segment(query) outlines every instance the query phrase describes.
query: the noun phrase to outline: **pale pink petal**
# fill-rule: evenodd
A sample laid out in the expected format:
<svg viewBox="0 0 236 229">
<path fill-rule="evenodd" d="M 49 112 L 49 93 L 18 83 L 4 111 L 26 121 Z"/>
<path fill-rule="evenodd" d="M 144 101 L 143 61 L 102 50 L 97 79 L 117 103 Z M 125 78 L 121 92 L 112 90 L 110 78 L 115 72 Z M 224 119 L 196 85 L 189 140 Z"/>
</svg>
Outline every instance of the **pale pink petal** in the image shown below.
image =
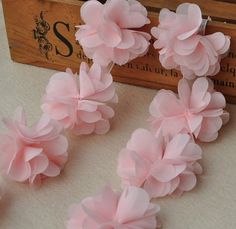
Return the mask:
<svg viewBox="0 0 236 229">
<path fill-rule="evenodd" d="M 159 159 L 162 157 L 163 147 L 162 149 L 163 143 L 163 139 L 161 139 L 161 137 L 157 140 L 152 133 L 144 129 L 138 129 L 133 132 L 133 133 L 130 140 L 128 141 L 127 145 L 127 149 L 131 150 L 136 152 L 144 158 L 145 158 L 150 161 L 157 160 L 155 159 Z"/>
<path fill-rule="evenodd" d="M 165 182 L 167 183 L 160 182 L 155 179 L 151 177 L 145 182 L 144 186 L 144 190 L 146 190 L 149 194 L 150 196 L 154 198 L 159 197 L 163 197 L 169 194 L 169 193 L 171 189 L 171 183 L 169 182 Z"/>
<path fill-rule="evenodd" d="M 182 190 L 183 191 L 189 191 L 193 189 L 196 185 L 197 181 L 195 174 L 191 172 L 186 171 L 185 173 L 184 171 L 184 173 L 180 175 L 180 182 L 178 188 Z"/>
<path fill-rule="evenodd" d="M 156 162 L 152 167 L 151 174 L 157 181 L 162 182 L 169 182 L 176 177 L 185 170 L 186 166 L 185 163 L 178 165 L 173 165 L 166 162 Z"/>
<path fill-rule="evenodd" d="M 168 143 L 165 150 L 165 154 L 163 155 L 163 159 L 174 159 L 180 157 L 184 149 L 190 141 L 191 139 L 189 135 L 185 134 L 178 134 Z"/>
<path fill-rule="evenodd" d="M 221 128 L 223 123 L 221 118 L 219 117 L 214 117 L 210 118 L 205 118 L 203 121 L 201 130 L 198 136 L 198 138 L 202 141 L 207 142 L 214 141 L 218 136 L 218 132 L 220 128 Z"/>
<path fill-rule="evenodd" d="M 181 79 L 178 84 L 178 94 L 180 99 L 184 104 L 187 107 L 189 107 L 189 101 L 190 103 L 189 99 L 191 94 L 191 89 L 187 80 Z"/>
<path fill-rule="evenodd" d="M 7 172 L 7 174 L 11 179 L 19 182 L 23 182 L 27 180 L 30 176 L 31 172 L 31 169 L 29 163 L 22 160 L 20 156 L 18 156 L 13 160 L 9 169 Z"/>
<path fill-rule="evenodd" d="M 43 149 L 41 148 L 36 148 L 32 147 L 28 146 L 30 147 L 25 147 L 24 152 L 24 158 L 26 162 L 27 160 L 27 162 L 31 160 L 43 152 Z"/>
<path fill-rule="evenodd" d="M 110 129 L 110 124 L 108 120 L 98 120 L 100 121 L 96 122 L 94 132 L 97 134 L 102 135 L 107 133 Z"/>
<path fill-rule="evenodd" d="M 192 92 L 190 100 L 190 108 L 199 109 L 205 108 L 210 102 L 211 97 L 209 93 L 208 92 L 208 85 L 209 87 L 208 81 L 206 78 L 202 77 L 202 78 L 197 79 L 194 83 L 192 87 Z"/>
<path fill-rule="evenodd" d="M 135 152 L 127 149 L 123 149 L 119 154 L 118 161 L 117 173 L 122 179 L 124 186 L 127 185 L 132 185 L 140 187 L 142 186 L 145 180 L 148 175 L 150 167 L 150 162 L 149 162 L 141 157 Z"/>
<path fill-rule="evenodd" d="M 48 166 L 46 168 L 43 172 L 43 174 L 49 177 L 54 177 L 59 175 L 60 174 L 60 170 L 61 170 L 59 166 L 58 166 L 54 163 L 53 162 L 49 162 Z"/>
<path fill-rule="evenodd" d="M 149 205 L 149 201 L 150 197 L 148 195 L 144 190 L 134 187 L 130 186 L 132 187 L 125 188 L 122 194 L 118 203 L 116 215 L 117 219 L 119 223 L 123 223 L 135 220 L 135 219 L 143 216 L 147 210 Z"/>
<path fill-rule="evenodd" d="M 108 47 L 115 47 L 119 45 L 122 40 L 122 35 L 120 29 L 115 23 L 109 22 L 104 22 L 99 26 L 97 31 L 98 35 Z"/>
<path fill-rule="evenodd" d="M 99 21 L 100 18 L 102 14 L 103 6 L 99 1 L 89 1 L 85 3 L 84 3 L 81 8 L 80 11 L 81 17 L 84 22 L 91 25 L 96 26 Z M 90 16 L 93 15 L 92 17 Z"/>
<path fill-rule="evenodd" d="M 31 169 L 31 173 L 34 175 L 35 175 L 39 174 L 44 173 L 44 172 L 48 166 L 49 165 L 49 161 L 46 155 L 42 154 L 38 156 L 33 158 L 30 162 Z"/>
</svg>

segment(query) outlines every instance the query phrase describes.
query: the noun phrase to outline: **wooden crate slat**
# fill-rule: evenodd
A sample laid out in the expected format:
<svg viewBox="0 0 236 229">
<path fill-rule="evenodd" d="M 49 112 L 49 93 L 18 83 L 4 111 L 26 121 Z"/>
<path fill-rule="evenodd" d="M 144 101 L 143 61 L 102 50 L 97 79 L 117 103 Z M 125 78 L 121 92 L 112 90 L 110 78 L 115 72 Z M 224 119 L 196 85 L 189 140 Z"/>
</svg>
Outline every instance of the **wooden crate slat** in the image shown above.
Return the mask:
<svg viewBox="0 0 236 229">
<path fill-rule="evenodd" d="M 205 16 L 210 16 L 218 18 L 233 20 L 236 20 L 236 4 L 218 1 L 208 0 L 191 0 L 187 1 L 187 2 L 195 3 L 199 5 L 202 11 Z M 140 0 L 141 3 L 148 7 L 157 8 L 161 9 L 162 8 L 168 8 L 172 10 L 175 10 L 179 4 L 186 2 L 186 1 L 187 0 Z"/>
</svg>

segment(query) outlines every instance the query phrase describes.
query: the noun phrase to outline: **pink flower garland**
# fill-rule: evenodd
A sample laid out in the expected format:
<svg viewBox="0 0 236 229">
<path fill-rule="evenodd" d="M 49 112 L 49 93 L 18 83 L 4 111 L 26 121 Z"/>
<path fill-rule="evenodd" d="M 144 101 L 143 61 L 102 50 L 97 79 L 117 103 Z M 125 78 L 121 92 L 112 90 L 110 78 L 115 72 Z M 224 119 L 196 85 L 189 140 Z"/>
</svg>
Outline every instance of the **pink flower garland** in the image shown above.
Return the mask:
<svg viewBox="0 0 236 229">
<path fill-rule="evenodd" d="M 202 174 L 202 168 L 198 161 L 202 158 L 202 149 L 193 141 L 197 139 L 207 142 L 215 140 L 222 125 L 229 120 L 229 114 L 224 109 L 226 105 L 224 96 L 214 90 L 213 84 L 209 79 L 201 77 L 192 82 L 185 80 L 203 76 L 214 75 L 218 73 L 220 68 L 220 61 L 228 52 L 230 45 L 230 38 L 221 33 L 216 33 L 205 36 L 201 34 L 202 17 L 200 9 L 197 5 L 187 3 L 179 5 L 175 14 L 164 8 L 160 13 L 160 25 L 152 29 L 152 33 L 158 40 L 154 43 L 154 47 L 160 50 L 160 61 L 165 68 L 170 69 L 175 68 L 181 70 L 185 79 L 180 80 L 178 86 L 178 96 L 169 90 L 160 90 L 150 105 L 150 121 L 153 132 L 143 129 L 137 129 L 132 135 L 125 148 L 119 153 L 117 171 L 122 180 L 123 192 L 116 192 L 107 186 L 100 194 L 85 199 L 71 208 L 70 217 L 67 225 L 68 229 L 86 228 L 121 229 L 127 228 L 138 229 L 155 229 L 161 225 L 155 217 L 161 208 L 157 205 L 150 203 L 151 197 L 163 197 L 169 195 L 180 195 L 184 192 L 192 190 L 197 184 L 197 175 Z M 95 63 L 90 67 L 85 63 L 81 64 L 78 83 L 77 74 L 73 74 L 71 70 L 54 74 L 50 80 L 43 98 L 43 103 L 41 107 L 44 113 L 39 121 L 31 127 L 27 126 L 25 114 L 22 108 L 17 108 L 15 120 L 4 119 L 4 123 L 9 130 L 7 134 L 0 135 L 0 167 L 4 175 L 15 181 L 41 184 L 42 179 L 59 175 L 67 160 L 68 155 L 67 151 L 68 145 L 67 139 L 61 134 L 63 128 L 72 130 L 77 135 L 94 133 L 99 134 L 106 134 L 110 128 L 109 119 L 114 116 L 114 110 L 107 104 L 118 101 L 110 71 L 104 67 L 112 63 L 122 65 L 135 58 L 147 54 L 151 36 L 137 29 L 151 22 L 147 17 L 147 11 L 137 0 L 108 0 L 104 5 L 95 0 L 91 0 L 83 4 L 81 8 L 81 16 L 86 25 L 78 26 L 76 37 L 88 57 L 93 59 Z"/>
</svg>

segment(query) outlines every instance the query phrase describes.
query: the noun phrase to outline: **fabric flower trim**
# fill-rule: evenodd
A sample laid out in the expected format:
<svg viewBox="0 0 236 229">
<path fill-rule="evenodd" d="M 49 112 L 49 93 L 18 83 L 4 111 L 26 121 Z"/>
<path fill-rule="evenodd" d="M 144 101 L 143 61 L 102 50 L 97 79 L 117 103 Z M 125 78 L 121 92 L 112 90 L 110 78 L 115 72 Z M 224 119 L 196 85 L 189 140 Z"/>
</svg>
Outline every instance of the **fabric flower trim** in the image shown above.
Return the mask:
<svg viewBox="0 0 236 229">
<path fill-rule="evenodd" d="M 195 142 L 196 138 L 206 143 L 215 140 L 221 127 L 229 120 L 229 113 L 225 111 L 226 102 L 223 94 L 215 91 L 212 81 L 204 76 L 212 76 L 218 73 L 220 69 L 220 60 L 229 52 L 231 38 L 220 32 L 204 36 L 201 32 L 203 22 L 200 8 L 194 4 L 185 3 L 180 5 L 175 13 L 166 9 L 160 10 L 160 26 L 152 28 L 152 35 L 158 39 L 153 46 L 159 50 L 161 64 L 168 69 L 178 69 L 183 73 L 184 79 L 180 80 L 178 86 L 178 95 L 169 90 L 160 90 L 150 105 L 150 121 L 152 130 L 138 129 L 133 133 L 125 148 L 119 153 L 117 171 L 122 181 L 122 192 L 116 192 L 109 187 L 105 187 L 100 194 L 85 199 L 71 208 L 67 229 L 76 229 L 80 228 L 93 229 L 155 229 L 161 226 L 159 221 L 156 217 L 160 209 L 159 205 L 150 203 L 151 198 L 170 196 L 179 196 L 185 192 L 193 189 L 196 185 L 198 176 L 203 171 L 199 161 L 202 157 L 202 150 Z M 114 111 L 108 104 L 119 102 L 110 72 L 114 64 L 123 65 L 130 61 L 147 53 L 151 37 L 148 33 L 142 32 L 138 29 L 150 23 L 147 17 L 147 10 L 137 0 L 107 0 L 104 5 L 95 0 L 89 0 L 81 8 L 81 17 L 86 24 L 79 26 L 76 35 L 76 39 L 80 44 L 88 58 L 93 59 L 94 63 L 90 68 L 86 63 L 81 63 L 79 77 L 69 69 L 64 72 L 60 72 L 53 75 L 48 83 L 41 107 L 44 113 L 40 119 L 35 125 L 28 128 L 24 111 L 21 107 L 17 108 L 15 120 L 3 119 L 9 133 L 0 135 L 0 171 L 11 180 L 33 184 L 40 184 L 45 177 L 54 177 L 60 174 L 68 158 L 68 140 L 61 134 L 64 129 L 72 130 L 76 135 L 91 134 L 106 134 L 110 128 L 109 120 L 114 116 Z M 0 186 L 0 201 L 2 195 Z"/>
<path fill-rule="evenodd" d="M 16 120 L 4 119 L 4 122 L 9 131 L 7 134 L 2 134 L 0 140 L 0 167 L 3 172 L 9 179 L 20 182 L 28 182 L 31 184 L 40 184 L 42 179 L 49 177 L 54 177 L 59 175 L 67 160 L 68 156 L 67 150 L 68 146 L 67 139 L 61 134 L 62 128 L 56 121 L 51 120 L 44 114 L 37 123 L 31 127 L 27 126 L 25 114 L 22 108 L 18 107 L 16 111 Z"/>
<path fill-rule="evenodd" d="M 128 142 L 126 148 L 120 152 L 118 160 L 118 167 L 117 171 L 122 180 L 123 187 L 132 186 L 143 187 L 148 192 L 151 197 L 163 197 L 167 195 L 179 195 L 186 191 L 192 190 L 195 186 L 197 181 L 196 174 L 202 174 L 202 169 L 200 165 L 197 161 L 202 158 L 202 152 L 200 147 L 196 144 L 194 142 L 188 134 L 178 134 L 167 142 L 162 135 L 156 137 L 150 132 L 144 129 L 137 129 L 132 135 L 131 139 Z"/>
<path fill-rule="evenodd" d="M 118 98 L 115 92 L 115 88 L 113 84 L 113 80 L 111 74 L 109 73 L 98 64 L 93 64 L 90 69 L 86 63 L 82 63 L 80 67 L 79 80 L 77 84 L 77 75 L 72 73 L 70 69 L 65 72 L 56 73 L 51 78 L 46 90 L 46 94 L 43 98 L 42 110 L 52 118 L 61 123 L 65 129 L 71 129 L 74 133 L 78 135 L 95 133 L 98 134 L 104 134 L 108 132 L 110 128 L 109 119 L 114 116 L 114 112 L 112 108 L 106 104 L 109 102 L 117 102 Z"/>
<path fill-rule="evenodd" d="M 98 1 L 92 0 L 83 4 L 81 8 L 81 17 L 85 24 L 80 26 L 76 26 L 80 29 L 76 32 L 76 39 L 82 47 L 84 52 L 88 58 L 93 59 L 93 61 L 103 66 L 107 66 L 111 62 L 115 63 L 119 65 L 123 65 L 132 60 L 147 53 L 150 43 L 151 36 L 147 33 L 136 30 L 151 22 L 150 21 L 147 16 L 147 10 L 137 0 L 109 0 L 103 5 Z"/>
<path fill-rule="evenodd" d="M 202 21 L 202 15 L 199 6 L 195 4 L 183 3 L 177 8 L 176 13 L 172 12 L 167 9 L 162 9 L 159 16 L 159 24 L 157 27 L 153 27 L 151 31 L 152 35 L 158 40 L 154 42 L 154 47 L 159 50 L 159 59 L 163 67 L 167 69 L 175 69 L 180 70 L 185 78 L 189 79 L 193 79 L 199 76 L 215 76 L 220 70 L 220 60 L 227 55 L 230 47 L 230 37 L 220 32 L 208 35 L 200 35 L 200 28 Z"/>
<path fill-rule="evenodd" d="M 114 229 L 112 228 L 121 229 L 127 228 L 144 229 L 155 229 L 160 227 L 160 223 L 157 221 L 156 216 L 160 209 L 158 205 L 150 203 L 150 198 L 148 194 L 142 189 L 135 187 L 128 187 L 124 189 L 121 193 L 113 191 L 110 187 L 105 187 L 100 194 L 95 196 L 86 198 L 82 202 L 71 207 L 70 214 L 70 218 L 67 224 L 67 229 L 83 228 L 90 229 L 101 228 Z"/>
<path fill-rule="evenodd" d="M 185 79 L 180 80 L 178 86 L 178 96 L 170 90 L 160 90 L 155 97 L 152 102 L 149 109 L 151 114 L 150 120 L 152 128 L 157 135 L 161 132 L 164 136 L 168 136 L 172 137 L 179 133 L 187 133 L 204 142 L 210 142 L 214 140 L 218 137 L 218 132 L 223 124 L 227 123 L 229 119 L 229 113 L 224 110 L 226 103 L 225 99 L 222 93 L 215 91 L 212 81 L 203 77 L 194 81 L 192 85 Z"/>
</svg>

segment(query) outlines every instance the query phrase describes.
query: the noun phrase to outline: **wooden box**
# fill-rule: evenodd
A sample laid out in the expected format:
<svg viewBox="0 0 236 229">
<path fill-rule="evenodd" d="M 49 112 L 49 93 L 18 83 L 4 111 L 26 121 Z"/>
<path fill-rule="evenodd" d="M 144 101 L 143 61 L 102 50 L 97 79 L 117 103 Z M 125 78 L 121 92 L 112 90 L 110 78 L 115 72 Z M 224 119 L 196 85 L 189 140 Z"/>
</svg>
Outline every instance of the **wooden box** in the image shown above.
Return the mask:
<svg viewBox="0 0 236 229">
<path fill-rule="evenodd" d="M 81 61 L 85 61 L 90 62 L 83 53 L 80 46 L 75 42 L 75 25 L 83 23 L 80 18 L 80 8 L 84 1 L 76 0 L 2 0 L 10 51 L 12 60 L 22 63 L 60 70 L 65 70 L 66 67 L 70 67 L 75 70 L 78 70 Z M 194 2 L 200 5 L 204 16 L 212 16 L 212 21 L 208 23 L 206 34 L 220 31 L 230 36 L 232 44 L 230 52 L 227 58 L 222 61 L 220 74 L 212 78 L 217 89 L 225 94 L 229 102 L 236 102 L 236 5 L 235 0 L 228 1 L 204 0 L 191 0 L 190 2 Z M 158 59 L 158 52 L 151 47 L 149 53 L 144 57 L 135 60 L 121 67 L 117 66 L 113 69 L 113 74 L 116 81 L 125 83 L 153 88 L 166 88 L 176 90 L 177 81 L 181 78 L 181 74 L 175 70 L 168 71 L 162 68 Z M 173 10 L 181 3 L 186 1 L 180 0 L 138 0 L 148 8 L 151 24 L 142 29 L 149 31 L 151 27 L 158 24 L 158 13 L 161 8 L 166 7 Z"/>
</svg>

